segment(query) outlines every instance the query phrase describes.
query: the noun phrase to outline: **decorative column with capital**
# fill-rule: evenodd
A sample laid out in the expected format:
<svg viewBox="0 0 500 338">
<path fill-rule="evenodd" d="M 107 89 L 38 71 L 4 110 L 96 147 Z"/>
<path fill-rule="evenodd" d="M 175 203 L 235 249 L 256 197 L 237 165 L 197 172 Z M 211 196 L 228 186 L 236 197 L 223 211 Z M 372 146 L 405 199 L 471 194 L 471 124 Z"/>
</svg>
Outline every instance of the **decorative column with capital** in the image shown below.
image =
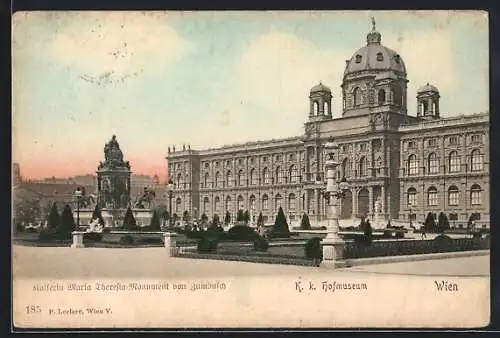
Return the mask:
<svg viewBox="0 0 500 338">
<path fill-rule="evenodd" d="M 339 206 L 340 199 L 344 197 L 344 191 L 348 189 L 346 180 L 344 178 L 338 183 L 336 179 L 336 169 L 339 163 L 336 159 L 337 155 L 338 145 L 331 140 L 325 145 L 326 153 L 326 188 L 322 194 L 326 201 L 327 209 L 327 218 L 328 222 L 327 231 L 327 235 L 322 241 L 323 259 L 322 264 L 333 268 L 338 267 L 338 261 L 342 259 L 345 242 L 339 235 L 339 217 L 340 213 Z"/>
</svg>

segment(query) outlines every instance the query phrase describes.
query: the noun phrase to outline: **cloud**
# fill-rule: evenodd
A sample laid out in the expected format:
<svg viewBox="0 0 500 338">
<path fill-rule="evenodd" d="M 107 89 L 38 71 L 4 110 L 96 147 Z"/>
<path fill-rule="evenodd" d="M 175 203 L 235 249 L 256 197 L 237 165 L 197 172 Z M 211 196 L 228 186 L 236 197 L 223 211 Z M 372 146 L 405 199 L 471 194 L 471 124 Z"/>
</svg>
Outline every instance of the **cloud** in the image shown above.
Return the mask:
<svg viewBox="0 0 500 338">
<path fill-rule="evenodd" d="M 141 71 L 146 68 L 156 72 L 162 71 L 174 63 L 180 60 L 193 49 L 193 45 L 182 38 L 166 21 L 167 16 L 154 13 L 110 12 L 90 12 L 86 13 L 72 13 L 71 15 L 84 17 L 73 20 L 78 24 L 70 24 L 57 30 L 51 46 L 52 53 L 59 61 L 69 66 L 81 68 L 92 76 L 98 76 L 107 72 L 120 76 Z"/>
<path fill-rule="evenodd" d="M 441 90 L 449 90 L 455 87 L 457 80 L 455 74 L 457 73 L 452 33 L 447 26 L 436 25 L 425 30 L 404 30 L 397 33 L 390 32 L 382 34 L 382 43 L 388 47 L 396 51 L 403 57 L 407 70 L 408 78 L 410 81 L 408 87 L 409 97 L 413 96 L 420 87 L 428 82 L 434 84 Z"/>
</svg>

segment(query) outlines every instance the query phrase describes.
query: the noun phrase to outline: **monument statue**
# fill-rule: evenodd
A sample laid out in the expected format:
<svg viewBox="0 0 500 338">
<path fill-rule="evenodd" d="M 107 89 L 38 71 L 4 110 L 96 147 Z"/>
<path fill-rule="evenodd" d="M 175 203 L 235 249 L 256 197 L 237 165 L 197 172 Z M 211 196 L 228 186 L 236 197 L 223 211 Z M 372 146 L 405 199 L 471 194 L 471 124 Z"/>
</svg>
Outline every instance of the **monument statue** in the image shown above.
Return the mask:
<svg viewBox="0 0 500 338">
<path fill-rule="evenodd" d="M 124 161 L 124 156 L 115 135 L 112 135 L 112 138 L 104 145 L 104 161 L 100 161 L 98 168 L 98 202 L 101 207 L 112 209 L 120 209 L 128 207 L 130 194 L 130 165 L 129 161 Z"/>
</svg>

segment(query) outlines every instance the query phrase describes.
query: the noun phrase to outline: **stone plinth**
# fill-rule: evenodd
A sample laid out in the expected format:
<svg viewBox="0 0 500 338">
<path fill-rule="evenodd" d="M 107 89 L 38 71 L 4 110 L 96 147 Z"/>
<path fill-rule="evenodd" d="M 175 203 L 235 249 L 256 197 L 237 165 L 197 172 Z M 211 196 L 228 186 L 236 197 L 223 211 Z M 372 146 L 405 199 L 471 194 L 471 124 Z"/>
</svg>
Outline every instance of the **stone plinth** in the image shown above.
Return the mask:
<svg viewBox="0 0 500 338">
<path fill-rule="evenodd" d="M 85 232 L 75 231 L 73 232 L 72 233 L 73 239 L 73 243 L 71 244 L 71 248 L 83 248 L 85 247 L 83 243 L 83 236 Z"/>
<path fill-rule="evenodd" d="M 171 233 L 167 232 L 163 234 L 164 236 L 164 246 L 167 250 L 169 256 L 174 256 L 176 252 L 177 248 L 176 243 L 176 238 L 177 234 L 175 233 Z"/>
<path fill-rule="evenodd" d="M 345 241 L 340 238 L 336 237 L 332 237 L 328 235 L 321 242 L 323 254 L 323 259 L 321 265 L 327 267 L 336 268 L 339 260 L 343 260 L 344 245 L 345 247 Z"/>
</svg>

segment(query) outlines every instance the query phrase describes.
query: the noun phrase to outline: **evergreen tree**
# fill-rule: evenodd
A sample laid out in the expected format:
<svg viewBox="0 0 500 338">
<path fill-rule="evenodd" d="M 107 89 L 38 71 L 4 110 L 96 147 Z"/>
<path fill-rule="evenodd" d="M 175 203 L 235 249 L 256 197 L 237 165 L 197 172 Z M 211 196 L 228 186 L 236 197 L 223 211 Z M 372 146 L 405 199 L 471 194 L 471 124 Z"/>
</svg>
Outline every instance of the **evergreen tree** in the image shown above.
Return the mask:
<svg viewBox="0 0 500 338">
<path fill-rule="evenodd" d="M 208 217 L 204 212 L 201 216 L 201 222 L 204 224 L 208 222 Z"/>
<path fill-rule="evenodd" d="M 187 222 L 188 220 L 189 222 L 189 213 L 186 209 L 186 211 L 184 211 L 183 216 L 183 221 Z"/>
<path fill-rule="evenodd" d="M 52 230 L 58 229 L 61 221 L 61 218 L 58 211 L 56 203 L 54 202 L 52 205 L 48 218 L 47 227 L 49 229 L 54 229 Z"/>
<path fill-rule="evenodd" d="M 428 232 L 433 232 L 436 230 L 435 217 L 433 213 L 429 212 L 427 216 L 426 217 L 424 224 L 424 229 Z"/>
<path fill-rule="evenodd" d="M 101 210 L 98 203 L 97 203 L 93 212 L 92 216 L 92 220 L 97 219 L 99 220 L 99 224 L 103 226 L 104 226 L 105 223 L 101 213 Z"/>
<path fill-rule="evenodd" d="M 137 230 L 137 226 L 135 218 L 132 211 L 130 207 L 128 207 L 124 217 L 123 223 L 123 227 L 128 230 Z"/>
<path fill-rule="evenodd" d="M 230 211 L 227 211 L 224 219 L 224 224 L 227 225 L 231 222 L 231 216 L 229 212 Z"/>
<path fill-rule="evenodd" d="M 300 228 L 306 230 L 311 228 L 310 222 L 307 214 L 305 212 L 302 217 L 301 222 Z"/>
<path fill-rule="evenodd" d="M 243 221 L 248 224 L 250 220 L 250 215 L 248 210 L 246 210 L 243 215 Z"/>
<path fill-rule="evenodd" d="M 371 238 L 373 231 L 370 223 L 368 219 L 367 218 L 364 222 L 363 231 L 364 235 L 369 238 Z"/>
<path fill-rule="evenodd" d="M 448 218 L 443 212 L 440 212 L 440 213 L 438 217 L 438 221 L 437 232 L 442 233 L 446 230 L 450 228 Z"/>
<path fill-rule="evenodd" d="M 262 213 L 263 212 L 260 212 L 257 220 L 257 226 L 263 226 L 264 224 L 264 219 Z"/>
<path fill-rule="evenodd" d="M 218 227 L 220 224 L 220 220 L 218 214 L 214 214 L 213 217 L 212 223 L 212 227 Z"/>
<path fill-rule="evenodd" d="M 76 226 L 72 211 L 71 212 L 71 208 L 69 205 L 65 205 L 65 206 L 62 212 L 58 230 L 57 232 L 64 237 L 71 237 L 71 233 L 75 230 Z"/>
<path fill-rule="evenodd" d="M 174 225 L 176 224 L 178 220 L 178 216 L 177 213 L 173 213 L 172 217 Z"/>
<path fill-rule="evenodd" d="M 239 211 L 238 209 L 236 221 L 239 222 L 245 221 L 244 220 L 244 215 L 243 210 L 240 209 Z"/>
<path fill-rule="evenodd" d="M 273 232 L 282 233 L 282 232 L 287 233 L 289 232 L 289 229 L 287 221 L 282 208 L 280 205 L 273 228 Z"/>
<path fill-rule="evenodd" d="M 161 226 L 159 216 L 157 211 L 155 210 L 153 213 L 152 218 L 151 218 L 149 227 L 153 230 L 161 230 Z"/>
</svg>

